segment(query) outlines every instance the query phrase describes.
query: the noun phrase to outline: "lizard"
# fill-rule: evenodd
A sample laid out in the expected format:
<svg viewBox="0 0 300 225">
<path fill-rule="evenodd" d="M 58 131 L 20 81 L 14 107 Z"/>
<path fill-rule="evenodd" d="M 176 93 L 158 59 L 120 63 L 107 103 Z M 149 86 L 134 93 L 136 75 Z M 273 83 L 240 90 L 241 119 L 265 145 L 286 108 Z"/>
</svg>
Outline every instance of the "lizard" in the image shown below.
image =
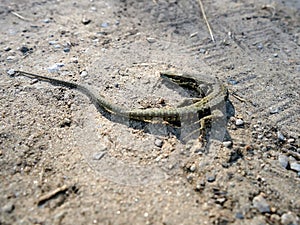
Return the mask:
<svg viewBox="0 0 300 225">
<path fill-rule="evenodd" d="M 182 87 L 192 89 L 200 95 L 205 97 L 199 98 L 194 98 L 192 103 L 178 107 L 158 108 L 136 109 L 129 109 L 110 102 L 103 97 L 102 95 L 94 93 L 89 87 L 84 85 L 49 77 L 39 75 L 22 71 L 15 71 L 15 74 L 50 83 L 54 85 L 58 85 L 77 90 L 89 97 L 96 107 L 101 107 L 110 113 L 124 118 L 146 122 L 148 122 L 155 118 L 161 118 L 165 121 L 171 123 L 180 123 L 180 121 L 188 119 L 191 116 L 197 115 L 199 119 L 197 122 L 200 122 L 200 130 L 204 129 L 205 123 L 206 120 L 214 118 L 216 115 L 210 110 L 228 99 L 228 92 L 226 87 L 219 82 L 214 80 L 201 80 L 197 78 L 197 76 L 189 74 L 178 74 L 168 71 L 164 72 L 160 72 L 160 77 Z"/>
</svg>

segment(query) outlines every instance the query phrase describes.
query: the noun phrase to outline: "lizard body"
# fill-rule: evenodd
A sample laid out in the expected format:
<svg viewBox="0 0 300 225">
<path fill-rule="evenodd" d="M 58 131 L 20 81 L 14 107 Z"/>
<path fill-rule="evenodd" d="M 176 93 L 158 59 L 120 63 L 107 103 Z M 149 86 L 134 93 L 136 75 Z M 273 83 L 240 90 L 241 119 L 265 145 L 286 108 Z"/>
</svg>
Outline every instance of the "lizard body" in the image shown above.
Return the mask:
<svg viewBox="0 0 300 225">
<path fill-rule="evenodd" d="M 57 79 L 21 71 L 16 71 L 16 74 L 22 75 L 32 79 L 36 79 L 56 85 L 58 85 L 77 90 L 85 94 L 91 99 L 93 103 L 111 113 L 121 117 L 142 121 L 148 121 L 154 118 L 161 118 L 166 121 L 171 122 L 179 122 L 183 119 L 187 119 L 192 115 L 198 114 L 200 122 L 202 118 L 211 118 L 211 109 L 226 100 L 228 96 L 226 87 L 215 81 L 206 81 L 198 79 L 195 76 L 187 74 L 176 74 L 169 72 L 161 72 L 160 75 L 163 79 L 167 79 L 176 84 L 183 87 L 187 87 L 196 91 L 205 97 L 196 100 L 195 102 L 185 106 L 180 107 L 160 108 L 136 109 L 127 109 L 108 101 L 101 95 L 95 93 L 86 86 L 72 82 Z"/>
</svg>

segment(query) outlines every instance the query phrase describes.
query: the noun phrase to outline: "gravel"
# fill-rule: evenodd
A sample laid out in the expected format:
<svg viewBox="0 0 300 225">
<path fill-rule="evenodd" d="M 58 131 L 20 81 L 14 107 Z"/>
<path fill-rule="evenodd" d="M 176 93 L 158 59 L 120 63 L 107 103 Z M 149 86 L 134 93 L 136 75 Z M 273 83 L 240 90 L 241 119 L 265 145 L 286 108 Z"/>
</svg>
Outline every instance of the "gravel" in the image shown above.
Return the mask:
<svg viewBox="0 0 300 225">
<path fill-rule="evenodd" d="M 270 207 L 266 200 L 265 200 L 263 196 L 259 195 L 255 197 L 254 197 L 252 202 L 254 207 L 257 209 L 258 209 L 259 212 L 264 213 L 269 213 L 270 211 Z"/>
<path fill-rule="evenodd" d="M 290 168 L 295 171 L 300 172 L 300 164 L 296 162 L 291 162 L 290 164 Z"/>
<path fill-rule="evenodd" d="M 244 125 L 244 121 L 241 119 L 237 119 L 235 123 L 237 127 L 238 126 L 243 126 Z"/>
<path fill-rule="evenodd" d="M 288 157 L 284 155 L 279 155 L 278 160 L 280 164 L 283 168 L 287 168 L 289 162 L 288 161 Z"/>
</svg>

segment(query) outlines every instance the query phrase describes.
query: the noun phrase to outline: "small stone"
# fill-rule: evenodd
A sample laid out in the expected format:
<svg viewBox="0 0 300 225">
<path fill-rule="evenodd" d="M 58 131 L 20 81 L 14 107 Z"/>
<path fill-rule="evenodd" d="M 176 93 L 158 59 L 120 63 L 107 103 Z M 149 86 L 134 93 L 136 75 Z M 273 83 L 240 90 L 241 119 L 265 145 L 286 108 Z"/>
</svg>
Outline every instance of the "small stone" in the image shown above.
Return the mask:
<svg viewBox="0 0 300 225">
<path fill-rule="evenodd" d="M 204 54 L 206 53 L 206 49 L 202 48 L 200 48 L 199 51 L 199 53 Z"/>
<path fill-rule="evenodd" d="M 90 23 L 91 21 L 91 19 L 88 19 L 84 17 L 81 22 L 82 22 L 82 24 L 86 25 Z"/>
<path fill-rule="evenodd" d="M 79 63 L 78 58 L 73 58 L 72 61 L 72 63 L 76 63 L 77 65 L 78 61 Z"/>
<path fill-rule="evenodd" d="M 3 206 L 2 210 L 7 213 L 12 213 L 15 208 L 14 204 L 12 203 L 7 203 L 7 204 Z"/>
<path fill-rule="evenodd" d="M 93 160 L 99 160 L 103 158 L 106 153 L 105 151 L 100 151 L 102 152 L 95 153 L 93 156 Z"/>
<path fill-rule="evenodd" d="M 278 56 L 277 52 L 276 54 L 275 52 L 273 55 L 274 58 L 277 58 Z"/>
<path fill-rule="evenodd" d="M 289 143 L 294 143 L 295 141 L 295 139 L 294 138 L 290 138 L 286 141 Z"/>
<path fill-rule="evenodd" d="M 61 121 L 60 126 L 61 127 L 70 127 L 72 121 L 70 120 L 72 119 L 66 118 L 65 118 Z"/>
<path fill-rule="evenodd" d="M 154 38 L 148 37 L 150 38 L 145 39 L 150 43 L 155 43 L 156 41 L 156 39 Z"/>
<path fill-rule="evenodd" d="M 219 197 L 221 198 L 218 198 L 214 201 L 217 203 L 221 205 L 222 205 L 228 200 L 224 197 Z"/>
<path fill-rule="evenodd" d="M 279 113 L 279 109 L 277 108 L 270 108 L 269 110 L 270 114 L 275 114 Z"/>
<path fill-rule="evenodd" d="M 261 139 L 265 136 L 263 134 L 259 134 L 257 137 L 259 139 Z"/>
<path fill-rule="evenodd" d="M 9 56 L 5 59 L 8 61 L 12 61 L 16 58 L 13 56 Z"/>
<path fill-rule="evenodd" d="M 61 46 L 60 44 L 56 44 L 55 43 L 54 48 L 58 49 L 62 47 Z"/>
<path fill-rule="evenodd" d="M 295 171 L 300 172 L 300 164 L 296 162 L 291 162 L 290 164 L 290 168 Z"/>
<path fill-rule="evenodd" d="M 299 218 L 297 218 L 297 216 L 290 212 L 282 214 L 281 219 L 281 224 L 284 225 L 298 225 L 300 221 L 299 222 Z"/>
<path fill-rule="evenodd" d="M 57 63 L 53 65 L 52 66 L 47 68 L 48 72 L 52 73 L 57 72 L 58 72 L 59 68 L 63 67 L 65 65 L 62 63 Z"/>
<path fill-rule="evenodd" d="M 155 146 L 159 147 L 160 149 L 162 147 L 163 143 L 164 142 L 160 139 L 155 139 L 155 143 L 154 141 Z"/>
<path fill-rule="evenodd" d="M 278 140 L 281 141 L 285 141 L 286 139 L 283 134 L 279 131 L 277 133 Z"/>
<path fill-rule="evenodd" d="M 241 119 L 237 119 L 235 123 L 237 127 L 238 126 L 243 126 L 244 125 L 244 121 Z"/>
<path fill-rule="evenodd" d="M 221 144 L 223 144 L 223 146 L 228 148 L 232 146 L 232 141 L 225 141 Z"/>
<path fill-rule="evenodd" d="M 238 84 L 238 81 L 232 78 L 229 78 L 227 81 L 229 84 L 234 85 Z"/>
<path fill-rule="evenodd" d="M 47 18 L 42 21 L 45 23 L 50 23 L 51 20 L 48 18 Z"/>
<path fill-rule="evenodd" d="M 263 44 L 259 43 L 257 46 L 258 51 L 259 50 L 262 50 L 264 48 Z"/>
<path fill-rule="evenodd" d="M 50 44 L 48 45 L 53 45 L 57 44 L 57 41 L 53 40 L 52 40 L 48 42 Z"/>
<path fill-rule="evenodd" d="M 70 48 L 68 47 L 66 47 L 62 50 L 67 53 L 70 52 Z"/>
<path fill-rule="evenodd" d="M 5 51 L 7 52 L 11 50 L 11 48 L 9 47 L 5 47 L 4 50 Z"/>
<path fill-rule="evenodd" d="M 26 46 L 22 46 L 20 49 L 20 51 L 24 54 L 25 54 L 29 51 L 31 50 Z"/>
<path fill-rule="evenodd" d="M 205 181 L 203 180 L 201 180 L 197 182 L 195 189 L 196 191 L 200 191 L 204 189 L 205 185 Z"/>
<path fill-rule="evenodd" d="M 244 219 L 244 216 L 242 212 L 237 212 L 235 216 L 237 219 Z"/>
<path fill-rule="evenodd" d="M 7 72 L 8 75 L 13 76 L 15 74 L 15 70 L 13 69 L 9 69 Z"/>
<path fill-rule="evenodd" d="M 270 211 L 270 207 L 266 200 L 265 200 L 263 196 L 259 195 L 255 197 L 254 197 L 252 202 L 254 207 L 260 211 L 258 212 L 265 213 L 269 213 Z"/>
<path fill-rule="evenodd" d="M 194 179 L 194 175 L 192 174 L 188 174 L 186 178 L 189 183 L 192 183 Z"/>
<path fill-rule="evenodd" d="M 288 161 L 288 157 L 284 155 L 279 155 L 278 160 L 280 164 L 283 168 L 287 168 L 289 162 Z"/>
<path fill-rule="evenodd" d="M 110 25 L 106 22 L 103 22 L 101 25 L 101 27 L 106 28 Z"/>
<path fill-rule="evenodd" d="M 207 174 L 206 176 L 206 180 L 209 182 L 214 182 L 216 178 L 215 174 Z"/>
<path fill-rule="evenodd" d="M 84 78 L 87 77 L 88 74 L 87 71 L 85 71 L 85 70 L 81 72 L 80 75 L 80 76 Z"/>
<path fill-rule="evenodd" d="M 190 171 L 193 172 L 196 170 L 196 165 L 194 164 L 193 163 L 190 167 Z"/>
</svg>

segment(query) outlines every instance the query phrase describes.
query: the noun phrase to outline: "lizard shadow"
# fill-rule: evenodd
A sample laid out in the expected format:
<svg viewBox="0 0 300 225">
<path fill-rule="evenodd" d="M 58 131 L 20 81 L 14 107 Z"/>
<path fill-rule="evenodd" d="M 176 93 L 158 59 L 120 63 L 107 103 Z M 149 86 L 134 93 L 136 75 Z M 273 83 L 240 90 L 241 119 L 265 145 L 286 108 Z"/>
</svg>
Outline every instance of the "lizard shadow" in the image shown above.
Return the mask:
<svg viewBox="0 0 300 225">
<path fill-rule="evenodd" d="M 234 107 L 229 99 L 224 100 L 221 106 L 214 106 L 214 109 L 207 109 L 205 114 L 210 115 L 212 111 L 216 108 L 222 108 L 223 117 L 216 120 L 212 119 L 209 123 L 206 123 L 204 134 L 201 130 L 201 126 L 200 121 L 203 115 L 203 112 L 199 113 L 195 113 L 187 119 L 183 118 L 179 121 L 175 121 L 164 119 L 159 118 L 148 121 L 144 121 L 128 118 L 109 112 L 106 108 L 99 104 L 95 98 L 84 93 L 82 93 L 88 96 L 90 100 L 96 108 L 99 113 L 108 120 L 115 123 L 125 125 L 128 127 L 136 130 L 140 130 L 146 133 L 157 136 L 165 137 L 169 137 L 174 136 L 180 141 L 184 144 L 190 140 L 194 140 L 204 135 L 204 140 L 211 138 L 211 129 L 216 129 L 220 130 L 219 133 L 224 133 L 218 137 L 219 141 L 230 140 L 230 135 L 226 129 L 226 125 L 230 117 L 235 115 L 235 111 Z M 190 90 L 193 96 L 196 93 L 191 90 Z M 187 101 L 184 103 L 188 104 Z"/>
</svg>

